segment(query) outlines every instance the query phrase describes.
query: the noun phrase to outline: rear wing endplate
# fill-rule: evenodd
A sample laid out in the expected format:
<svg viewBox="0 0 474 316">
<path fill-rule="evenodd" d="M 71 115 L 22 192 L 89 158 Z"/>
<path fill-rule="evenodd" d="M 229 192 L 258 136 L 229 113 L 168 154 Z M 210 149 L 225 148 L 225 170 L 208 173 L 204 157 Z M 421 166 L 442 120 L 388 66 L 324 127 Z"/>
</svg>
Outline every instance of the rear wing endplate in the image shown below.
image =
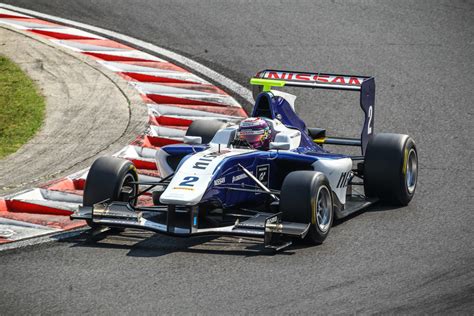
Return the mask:
<svg viewBox="0 0 474 316">
<path fill-rule="evenodd" d="M 264 70 L 259 72 L 251 79 L 250 84 L 262 86 L 263 91 L 270 91 L 272 87 L 283 87 L 283 86 L 339 90 L 360 91 L 360 104 L 365 116 L 364 125 L 361 134 L 361 141 L 362 155 L 364 155 L 369 140 L 372 136 L 374 131 L 374 116 L 375 94 L 375 77 L 346 75 L 322 73 L 301 72 L 278 70 Z"/>
</svg>

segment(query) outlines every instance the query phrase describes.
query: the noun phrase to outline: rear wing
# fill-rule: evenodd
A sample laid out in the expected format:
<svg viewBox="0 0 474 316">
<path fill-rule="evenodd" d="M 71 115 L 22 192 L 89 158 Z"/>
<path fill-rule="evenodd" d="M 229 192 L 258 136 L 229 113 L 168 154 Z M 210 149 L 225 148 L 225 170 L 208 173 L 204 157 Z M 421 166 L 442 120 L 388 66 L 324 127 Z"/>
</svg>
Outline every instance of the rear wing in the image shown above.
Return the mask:
<svg viewBox="0 0 474 316">
<path fill-rule="evenodd" d="M 362 152 L 363 156 L 369 140 L 372 136 L 374 131 L 375 80 L 373 77 L 321 73 L 301 72 L 278 70 L 264 70 L 259 72 L 251 79 L 250 84 L 262 86 L 263 91 L 270 91 L 272 87 L 281 87 L 285 86 L 311 88 L 344 90 L 353 91 L 360 91 L 360 106 L 364 112 L 365 118 L 360 140 Z"/>
</svg>

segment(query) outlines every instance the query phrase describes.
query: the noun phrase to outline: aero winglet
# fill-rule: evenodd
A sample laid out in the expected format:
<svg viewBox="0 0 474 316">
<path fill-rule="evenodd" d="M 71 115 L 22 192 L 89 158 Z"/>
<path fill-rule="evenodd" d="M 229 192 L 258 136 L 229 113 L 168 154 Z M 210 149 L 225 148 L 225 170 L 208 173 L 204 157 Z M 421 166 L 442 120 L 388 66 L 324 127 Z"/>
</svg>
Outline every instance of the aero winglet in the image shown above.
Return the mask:
<svg viewBox="0 0 474 316">
<path fill-rule="evenodd" d="M 286 82 L 282 80 L 265 79 L 255 78 L 251 78 L 250 83 L 250 84 L 255 85 L 259 85 L 263 86 L 263 90 L 264 92 L 268 92 L 270 91 L 272 87 L 284 87 Z"/>
</svg>

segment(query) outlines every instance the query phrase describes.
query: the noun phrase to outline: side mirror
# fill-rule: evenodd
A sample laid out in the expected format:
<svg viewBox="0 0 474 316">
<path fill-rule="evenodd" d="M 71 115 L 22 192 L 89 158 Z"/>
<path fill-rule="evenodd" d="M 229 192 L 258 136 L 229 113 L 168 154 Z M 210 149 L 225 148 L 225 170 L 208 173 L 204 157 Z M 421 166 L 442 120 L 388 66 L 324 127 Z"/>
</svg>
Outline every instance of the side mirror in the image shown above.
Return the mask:
<svg viewBox="0 0 474 316">
<path fill-rule="evenodd" d="M 290 148 L 290 143 L 286 142 L 270 142 L 270 149 L 279 150 L 289 150 Z"/>
<path fill-rule="evenodd" d="M 183 141 L 186 144 L 193 145 L 202 144 L 202 137 L 198 136 L 184 136 Z"/>
</svg>

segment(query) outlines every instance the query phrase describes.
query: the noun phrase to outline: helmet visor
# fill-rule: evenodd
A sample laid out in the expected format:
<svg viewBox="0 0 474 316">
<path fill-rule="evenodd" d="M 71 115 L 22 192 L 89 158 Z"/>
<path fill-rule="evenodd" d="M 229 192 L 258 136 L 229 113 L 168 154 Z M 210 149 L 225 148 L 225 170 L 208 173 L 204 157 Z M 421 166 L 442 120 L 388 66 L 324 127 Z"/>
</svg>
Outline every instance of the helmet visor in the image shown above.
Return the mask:
<svg viewBox="0 0 474 316">
<path fill-rule="evenodd" d="M 258 142 L 262 140 L 262 135 L 242 135 L 241 138 L 243 140 L 245 140 L 250 144 Z"/>
<path fill-rule="evenodd" d="M 245 140 L 246 141 L 250 144 L 261 141 L 264 135 L 265 135 L 265 131 L 262 129 L 258 129 L 260 130 L 251 130 L 241 131 L 239 136 L 241 140 Z"/>
</svg>

